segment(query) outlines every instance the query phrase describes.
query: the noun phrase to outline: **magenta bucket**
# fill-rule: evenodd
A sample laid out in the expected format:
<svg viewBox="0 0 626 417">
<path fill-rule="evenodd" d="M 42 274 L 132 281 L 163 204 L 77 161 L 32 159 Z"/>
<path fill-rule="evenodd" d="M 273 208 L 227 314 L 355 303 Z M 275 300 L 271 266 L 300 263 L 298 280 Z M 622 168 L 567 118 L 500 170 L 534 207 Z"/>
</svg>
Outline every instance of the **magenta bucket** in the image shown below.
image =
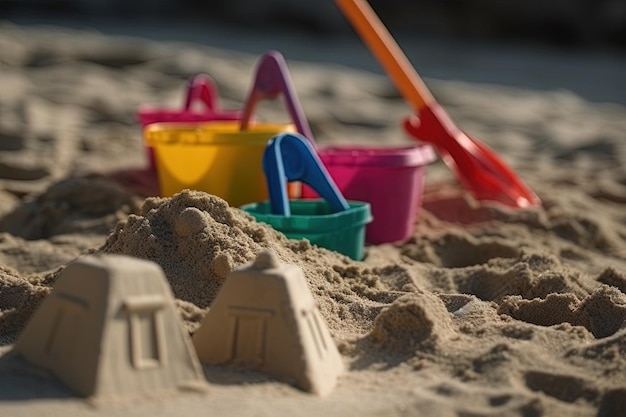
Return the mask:
<svg viewBox="0 0 626 417">
<path fill-rule="evenodd" d="M 366 243 L 379 244 L 405 240 L 413 234 L 418 210 L 421 206 L 425 179 L 426 166 L 435 160 L 436 156 L 434 150 L 428 144 L 408 147 L 397 148 L 333 147 L 318 150 L 319 157 L 346 199 L 369 202 L 374 220 L 366 228 Z M 303 187 L 303 198 L 312 198 L 318 195 L 308 187 Z"/>
</svg>

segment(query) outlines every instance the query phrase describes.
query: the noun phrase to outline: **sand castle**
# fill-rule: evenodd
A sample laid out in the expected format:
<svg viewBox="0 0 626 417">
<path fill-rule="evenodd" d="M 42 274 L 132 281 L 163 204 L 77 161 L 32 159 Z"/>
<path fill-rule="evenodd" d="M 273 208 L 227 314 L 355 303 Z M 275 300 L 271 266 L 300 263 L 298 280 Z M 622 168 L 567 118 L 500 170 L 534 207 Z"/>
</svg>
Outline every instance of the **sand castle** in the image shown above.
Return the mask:
<svg viewBox="0 0 626 417">
<path fill-rule="evenodd" d="M 231 364 L 260 371 L 293 382 L 301 389 L 323 395 L 328 394 L 334 387 L 343 367 L 341 358 L 311 294 L 301 269 L 294 265 L 281 265 L 275 255 L 268 251 L 262 251 L 253 262 L 233 271 L 225 283 L 199 328 L 193 336 L 193 342 L 201 362 L 209 364 Z"/>
<path fill-rule="evenodd" d="M 198 357 L 206 364 L 235 364 L 285 379 L 303 389 L 321 395 L 328 394 L 334 388 L 338 374 L 342 371 L 342 361 L 326 326 L 315 304 L 301 270 L 294 265 L 281 265 L 272 253 L 261 252 L 254 262 L 234 271 L 225 284 L 191 343 L 175 308 L 174 298 L 161 268 L 154 262 L 118 255 L 86 256 L 69 265 L 58 279 L 51 294 L 44 301 L 16 342 L 14 350 L 32 363 L 50 371 L 78 395 L 98 400 L 192 389 L 204 390 L 206 383 Z"/>
<path fill-rule="evenodd" d="M 69 265 L 58 279 L 51 294 L 46 298 L 16 342 L 14 349 L 29 361 L 50 371 L 76 393 L 82 396 L 104 399 L 140 394 L 203 387 L 204 375 L 182 326 L 174 302 L 174 298 L 160 267 L 151 262 L 125 256 L 113 255 L 109 256 L 86 256 Z"/>
</svg>

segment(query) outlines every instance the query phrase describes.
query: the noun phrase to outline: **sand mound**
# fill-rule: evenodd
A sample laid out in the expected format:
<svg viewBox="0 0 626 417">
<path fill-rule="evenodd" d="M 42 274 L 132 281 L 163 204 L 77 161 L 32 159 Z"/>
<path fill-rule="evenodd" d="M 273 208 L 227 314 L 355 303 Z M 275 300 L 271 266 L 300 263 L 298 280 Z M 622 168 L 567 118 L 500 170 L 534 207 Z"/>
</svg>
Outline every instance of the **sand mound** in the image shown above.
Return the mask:
<svg viewBox="0 0 626 417">
<path fill-rule="evenodd" d="M 556 293 L 549 294 L 545 299 L 539 299 L 525 300 L 518 296 L 507 297 L 500 306 L 499 310 L 500 314 L 507 314 L 516 319 L 543 326 L 550 326 L 562 323 L 569 323 L 576 326 L 583 326 L 598 338 L 608 337 L 624 327 L 626 323 L 626 296 L 616 288 L 604 286 L 581 300 L 571 293 L 562 294 Z"/>
<path fill-rule="evenodd" d="M 379 277 L 359 263 L 353 263 L 342 255 L 321 248 L 313 247 L 306 241 L 289 240 L 266 225 L 257 222 L 245 212 L 231 207 L 222 199 L 205 193 L 194 191 L 184 191 L 170 198 L 148 198 L 138 214 L 130 216 L 119 224 L 100 250 L 105 253 L 117 253 L 155 261 L 163 268 L 177 298 L 201 308 L 208 308 L 225 279 L 233 268 L 251 260 L 265 247 L 274 251 L 283 262 L 299 265 L 303 270 L 324 316 L 332 329 L 348 334 L 358 333 L 366 330 L 383 303 L 394 299 L 399 294 L 388 294 Z M 189 328 L 196 328 L 198 316 L 194 316 L 193 322 L 188 322 Z"/>
<path fill-rule="evenodd" d="M 251 231 L 251 222 L 243 213 L 230 208 L 226 202 L 216 197 L 196 192 L 183 192 L 170 199 L 153 198 L 146 200 L 138 215 L 132 215 L 118 225 L 115 230 L 108 238 L 101 252 L 124 254 L 155 261 L 161 265 L 167 276 L 177 298 L 191 302 L 202 308 L 208 307 L 232 266 L 241 264 L 253 258 L 260 250 L 259 242 L 266 230 L 261 227 Z"/>
<path fill-rule="evenodd" d="M 102 178 L 93 177 L 91 178 L 69 178 L 51 185 L 46 191 L 27 200 L 0 219 L 0 231 L 29 240 L 48 239 L 57 235 L 74 233 L 95 234 L 107 233 L 120 219 L 124 218 L 130 213 L 137 210 L 140 200 L 135 196 L 115 183 Z"/>
<path fill-rule="evenodd" d="M 373 329 L 369 335 L 374 342 L 384 348 L 399 351 L 410 351 L 419 347 L 424 348 L 432 347 L 438 342 L 449 337 L 449 335 L 453 330 L 450 316 L 443 302 L 437 297 L 430 293 L 408 294 L 399 298 L 390 305 L 382 310 L 375 320 Z"/>
<path fill-rule="evenodd" d="M 24 277 L 19 275 L 16 271 L 6 268 L 0 268 L 0 346 L 6 344 L 13 343 L 31 316 L 40 304 L 42 299 L 50 292 L 51 288 L 40 278 L 35 276 L 31 277 Z"/>
</svg>

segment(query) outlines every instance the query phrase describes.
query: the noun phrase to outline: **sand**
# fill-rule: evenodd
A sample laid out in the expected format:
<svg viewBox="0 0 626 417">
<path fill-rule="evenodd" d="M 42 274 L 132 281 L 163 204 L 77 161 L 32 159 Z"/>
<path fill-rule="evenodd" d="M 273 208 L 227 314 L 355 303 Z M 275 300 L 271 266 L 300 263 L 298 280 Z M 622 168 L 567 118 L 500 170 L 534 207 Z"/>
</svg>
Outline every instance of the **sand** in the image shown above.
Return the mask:
<svg viewBox="0 0 626 417">
<path fill-rule="evenodd" d="M 188 190 L 170 198 L 155 197 L 156 183 L 143 171 L 147 163 L 134 113 L 141 103 L 179 104 L 185 79 L 199 71 L 212 75 L 218 84 L 223 107 L 237 108 L 246 93 L 257 56 L 185 44 L 169 44 L 118 38 L 68 30 L 24 28 L 2 24 L 0 34 L 0 297 L 0 415 L 119 415 L 134 416 L 186 414 L 244 415 L 475 416 L 618 416 L 626 407 L 626 146 L 626 107 L 589 102 L 567 91 L 544 92 L 449 81 L 430 81 L 434 92 L 458 124 L 487 143 L 512 165 L 544 201 L 541 207 L 516 211 L 490 202 L 478 202 L 465 192 L 441 161 L 429 165 L 423 205 L 414 235 L 407 242 L 367 247 L 367 256 L 361 263 L 304 241 L 292 241 L 215 196 Z M 271 249 L 281 261 L 300 265 L 347 368 L 334 392 L 322 399 L 257 374 L 206 366 L 209 393 L 94 406 L 9 353 L 13 343 L 66 264 L 86 253 L 118 253 L 155 261 L 164 269 L 188 332 L 194 333 L 229 271 L 255 257 L 263 249 Z M 297 90 L 320 145 L 350 143 L 395 145 L 408 143 L 396 122 L 409 111 L 384 77 L 342 67 L 291 62 L 287 56 Z M 271 120 L 285 120 L 280 103 L 265 103 L 259 117 Z"/>
</svg>

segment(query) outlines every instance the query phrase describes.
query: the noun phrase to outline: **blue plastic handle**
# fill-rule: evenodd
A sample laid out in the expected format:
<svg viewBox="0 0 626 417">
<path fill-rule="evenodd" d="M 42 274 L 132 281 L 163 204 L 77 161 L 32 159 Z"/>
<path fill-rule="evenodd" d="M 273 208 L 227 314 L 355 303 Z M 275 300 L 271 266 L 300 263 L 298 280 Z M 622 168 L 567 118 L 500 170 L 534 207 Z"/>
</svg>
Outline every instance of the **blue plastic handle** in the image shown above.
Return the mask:
<svg viewBox="0 0 626 417">
<path fill-rule="evenodd" d="M 286 187 L 287 181 L 300 181 L 312 187 L 330 206 L 334 213 L 349 209 L 349 205 L 330 176 L 309 140 L 299 134 L 291 133 L 282 133 L 270 140 L 264 152 L 263 159 L 263 166 L 270 196 L 270 202 L 272 213 L 287 216 L 291 215 L 289 200 Z"/>
</svg>

